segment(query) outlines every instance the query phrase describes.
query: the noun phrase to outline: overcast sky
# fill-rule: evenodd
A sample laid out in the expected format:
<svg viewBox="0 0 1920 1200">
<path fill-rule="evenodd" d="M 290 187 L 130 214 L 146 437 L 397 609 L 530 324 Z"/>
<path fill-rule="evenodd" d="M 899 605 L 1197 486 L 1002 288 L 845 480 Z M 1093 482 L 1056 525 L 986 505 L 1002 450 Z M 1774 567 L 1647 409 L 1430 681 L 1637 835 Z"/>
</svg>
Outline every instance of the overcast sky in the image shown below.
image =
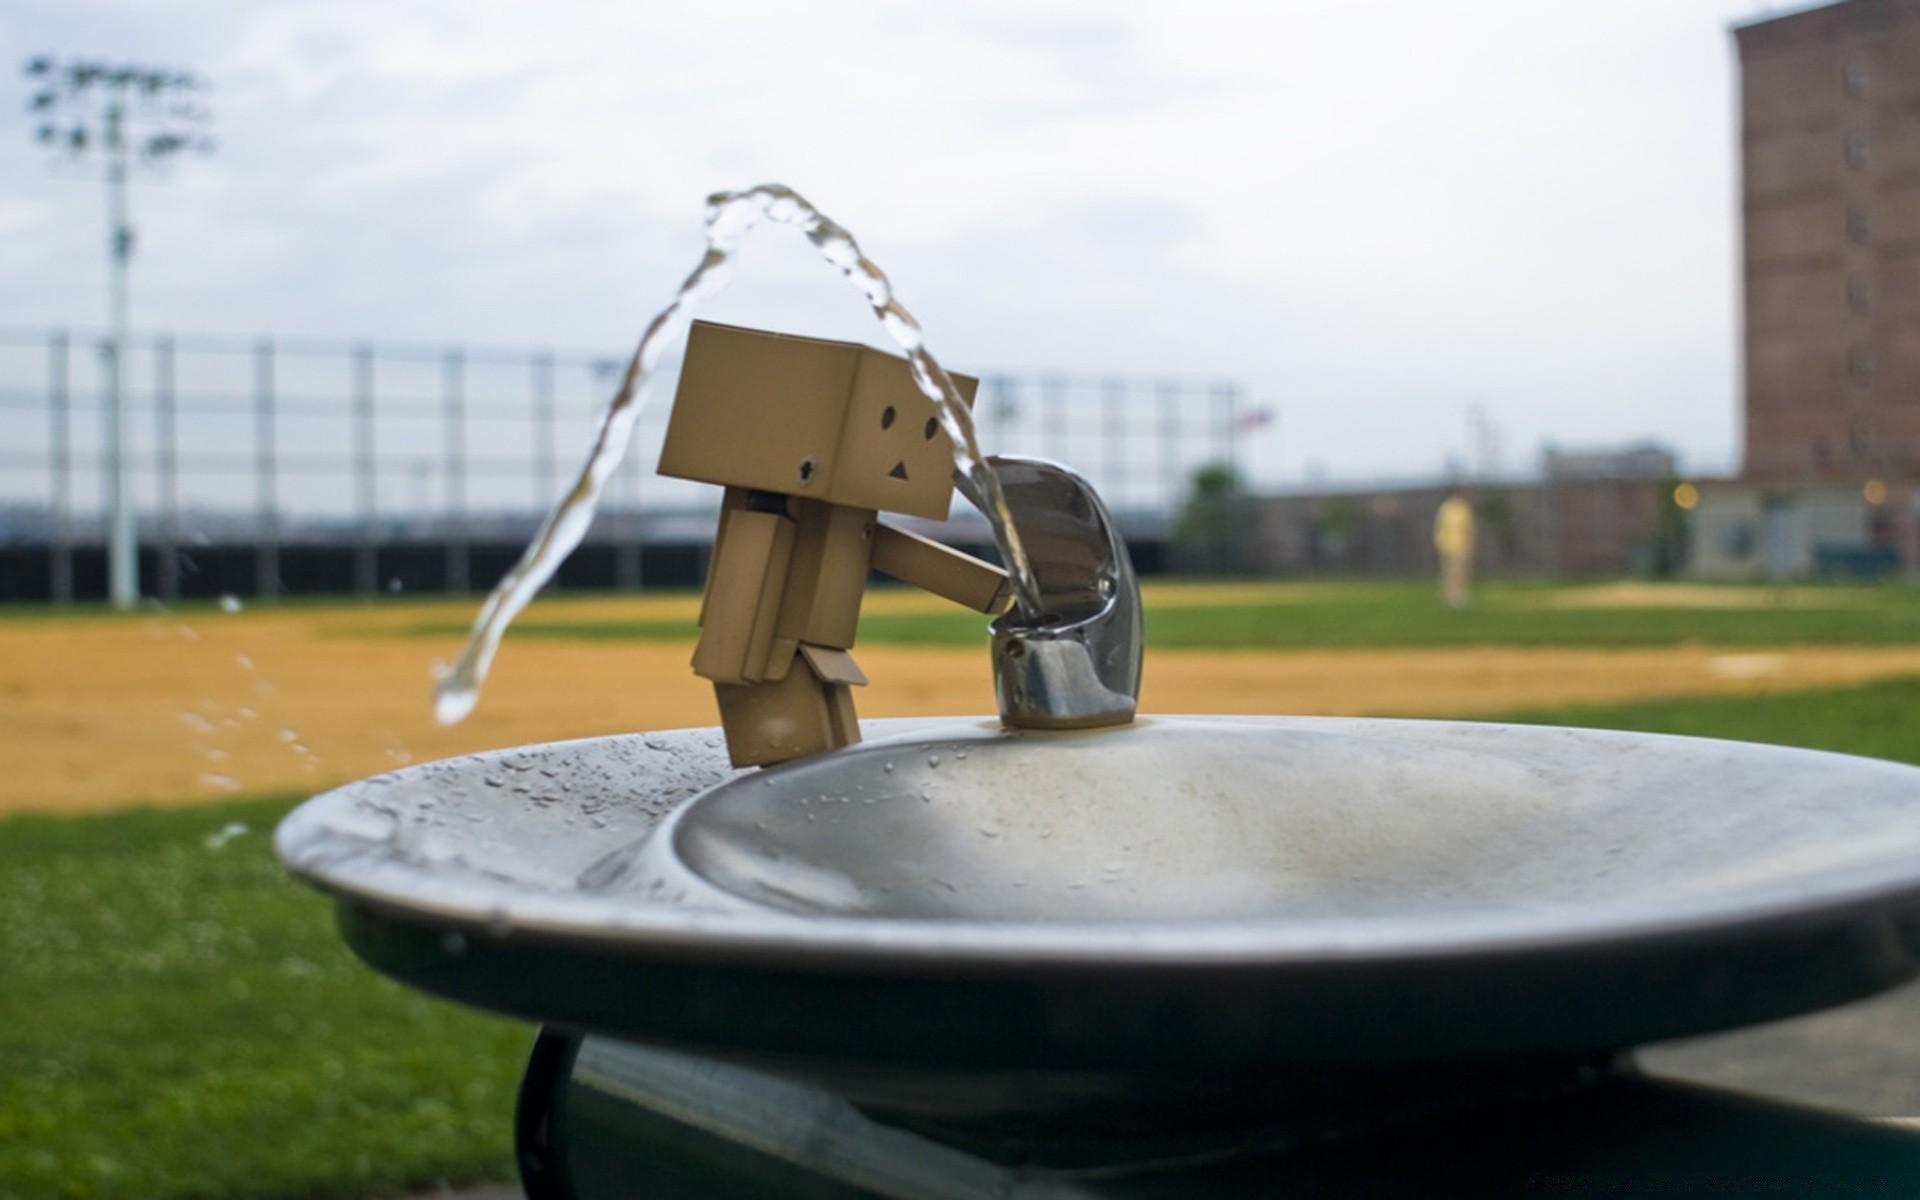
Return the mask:
<svg viewBox="0 0 1920 1200">
<path fill-rule="evenodd" d="M 1754 0 L 1375 0 L 1371 3 L 1025 0 L 509 4 L 495 1 L 13 0 L 0 10 L 0 65 L 45 52 L 190 68 L 212 80 L 219 152 L 136 190 L 135 326 L 184 332 L 382 337 L 624 351 L 697 258 L 703 196 L 770 180 L 792 185 L 853 231 L 927 329 L 930 348 L 953 369 L 1129 371 L 1237 379 L 1279 419 L 1247 440 L 1249 473 L 1268 485 L 1428 474 L 1473 455 L 1469 405 L 1485 407 L 1509 469 L 1531 467 L 1543 440 L 1578 447 L 1657 437 L 1699 471 L 1732 467 L 1737 433 L 1736 95 L 1729 23 L 1759 16 Z M 53 173 L 29 139 L 26 78 L 13 74 L 16 118 L 0 126 L 0 325 L 100 327 L 105 311 L 103 189 Z M 878 338 L 859 302 L 785 230 L 767 229 L 751 242 L 735 285 L 706 315 L 800 332 Z"/>
</svg>

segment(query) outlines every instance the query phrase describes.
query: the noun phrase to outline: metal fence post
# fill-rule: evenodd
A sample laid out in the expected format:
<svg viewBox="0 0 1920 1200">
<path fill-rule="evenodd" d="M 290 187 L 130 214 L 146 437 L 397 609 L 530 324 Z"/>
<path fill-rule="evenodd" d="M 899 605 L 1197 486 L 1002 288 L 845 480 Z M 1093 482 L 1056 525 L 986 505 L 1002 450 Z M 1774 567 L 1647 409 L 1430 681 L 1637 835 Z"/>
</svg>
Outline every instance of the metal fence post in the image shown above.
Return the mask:
<svg viewBox="0 0 1920 1200">
<path fill-rule="evenodd" d="M 442 360 L 443 406 L 443 447 L 447 520 L 445 532 L 445 591 L 458 594 L 470 591 L 470 533 L 467 517 L 464 352 L 457 348 L 446 350 Z"/>
<path fill-rule="evenodd" d="M 623 591 L 639 591 L 644 583 L 641 556 L 642 524 L 639 495 L 640 464 L 637 457 L 629 456 L 621 472 L 624 479 L 626 510 L 611 524 L 616 539 L 614 553 L 616 586 Z"/>
<path fill-rule="evenodd" d="M 983 453 L 992 454 L 1003 449 L 1004 427 L 1014 409 L 1011 380 L 1007 376 L 995 375 L 985 381 L 986 395 L 976 400 L 974 414 L 978 439 L 981 443 Z M 981 410 L 984 403 L 984 421 Z"/>
<path fill-rule="evenodd" d="M 274 597 L 280 590 L 279 545 L 280 538 L 277 487 L 277 444 L 275 386 L 275 347 L 272 339 L 262 338 L 256 344 L 254 350 L 254 442 L 256 507 L 259 521 L 255 542 L 255 594 L 262 598 Z"/>
<path fill-rule="evenodd" d="M 49 335 L 48 350 L 48 386 L 50 433 L 50 503 L 53 510 L 53 534 L 49 567 L 50 599 L 56 604 L 65 605 L 73 602 L 72 457 L 72 426 L 70 383 L 70 339 L 64 331 Z"/>
<path fill-rule="evenodd" d="M 1107 378 L 1101 384 L 1103 407 L 1103 471 L 1106 476 L 1102 483 L 1109 497 L 1109 506 L 1124 506 L 1131 500 L 1125 452 L 1127 382 L 1120 378 Z"/>
<path fill-rule="evenodd" d="M 1044 424 L 1042 442 L 1047 456 L 1061 462 L 1068 462 L 1068 409 L 1069 383 L 1064 377 L 1050 376 L 1041 380 L 1041 389 Z"/>
<path fill-rule="evenodd" d="M 1180 413 L 1181 385 L 1176 382 L 1161 379 L 1154 384 L 1154 392 L 1159 419 L 1158 448 L 1160 452 L 1158 464 L 1159 489 L 1163 503 L 1170 507 L 1177 505 L 1184 491 L 1184 480 L 1180 479 L 1182 457 L 1180 442 Z"/>
<path fill-rule="evenodd" d="M 1212 387 L 1215 413 L 1215 426 L 1214 433 L 1218 460 L 1230 466 L 1236 466 L 1235 424 L 1237 420 L 1237 390 L 1232 384 L 1217 384 Z"/>
<path fill-rule="evenodd" d="M 361 343 L 352 350 L 352 406 L 354 425 L 354 469 L 359 536 L 355 552 L 354 587 L 357 594 L 368 598 L 378 593 L 378 551 L 377 452 L 374 413 L 375 363 L 373 345 Z"/>
<path fill-rule="evenodd" d="M 555 361 L 552 352 L 536 352 L 531 359 L 531 395 L 533 411 L 533 438 L 530 452 L 532 457 L 535 511 L 539 511 L 555 503 L 557 496 L 557 477 Z"/>
<path fill-rule="evenodd" d="M 174 602 L 180 598 L 180 522 L 178 472 L 177 409 L 174 340 L 169 336 L 161 336 L 154 339 L 155 481 L 160 517 L 156 547 L 156 590 L 161 599 Z"/>
</svg>

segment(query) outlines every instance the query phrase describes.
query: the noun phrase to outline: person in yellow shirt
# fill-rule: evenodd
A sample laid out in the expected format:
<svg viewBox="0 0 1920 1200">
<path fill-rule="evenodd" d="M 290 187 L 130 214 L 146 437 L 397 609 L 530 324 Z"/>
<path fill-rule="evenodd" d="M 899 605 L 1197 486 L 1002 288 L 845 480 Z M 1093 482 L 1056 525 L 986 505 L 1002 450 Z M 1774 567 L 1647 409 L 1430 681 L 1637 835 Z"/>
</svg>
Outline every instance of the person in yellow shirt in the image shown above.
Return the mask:
<svg viewBox="0 0 1920 1200">
<path fill-rule="evenodd" d="M 1461 488 L 1454 488 L 1439 506 L 1434 520 L 1433 539 L 1439 565 L 1439 586 L 1443 602 L 1450 608 L 1462 608 L 1468 603 L 1474 550 L 1474 516 L 1471 502 Z"/>
</svg>

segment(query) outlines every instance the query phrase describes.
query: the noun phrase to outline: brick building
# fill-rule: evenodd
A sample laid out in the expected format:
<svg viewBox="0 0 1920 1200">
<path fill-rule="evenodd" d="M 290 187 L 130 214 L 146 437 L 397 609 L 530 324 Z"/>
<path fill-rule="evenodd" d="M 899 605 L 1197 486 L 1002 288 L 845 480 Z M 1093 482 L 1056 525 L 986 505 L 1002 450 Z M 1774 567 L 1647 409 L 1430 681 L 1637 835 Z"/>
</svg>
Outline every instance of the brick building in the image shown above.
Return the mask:
<svg viewBox="0 0 1920 1200">
<path fill-rule="evenodd" d="M 1703 483 L 1691 523 L 1689 571 L 1703 577 L 1775 577 L 1920 570 L 1920 0 L 1844 0 L 1734 27 L 1739 56 L 1744 250 L 1744 455 L 1740 479 Z"/>
<path fill-rule="evenodd" d="M 1911 480 L 1920 469 L 1920 0 L 1843 0 L 1834 4 L 1743 25 L 1734 30 L 1740 58 L 1745 327 L 1744 477 L 1754 481 Z"/>
</svg>

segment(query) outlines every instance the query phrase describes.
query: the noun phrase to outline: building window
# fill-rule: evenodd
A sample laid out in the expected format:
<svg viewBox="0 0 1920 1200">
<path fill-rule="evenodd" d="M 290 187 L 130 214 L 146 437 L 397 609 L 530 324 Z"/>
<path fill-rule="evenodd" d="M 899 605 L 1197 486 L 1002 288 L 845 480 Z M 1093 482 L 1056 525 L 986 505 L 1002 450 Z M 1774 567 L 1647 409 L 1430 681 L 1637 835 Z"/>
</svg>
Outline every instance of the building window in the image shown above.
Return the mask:
<svg viewBox="0 0 1920 1200">
<path fill-rule="evenodd" d="M 1844 152 L 1847 165 L 1853 170 L 1865 170 L 1869 163 L 1869 141 L 1865 132 L 1847 132 L 1844 141 Z"/>
<path fill-rule="evenodd" d="M 1847 282 L 1847 295 L 1849 307 L 1852 313 L 1864 315 L 1869 311 L 1871 293 L 1868 281 L 1861 276 L 1851 276 Z"/>
<path fill-rule="evenodd" d="M 1846 64 L 1843 71 L 1843 89 L 1846 95 L 1853 98 L 1861 98 L 1865 96 L 1868 84 L 1868 72 L 1864 63 L 1855 62 Z"/>
<path fill-rule="evenodd" d="M 1872 383 L 1874 369 L 1871 351 L 1863 346 L 1856 346 L 1850 349 L 1848 356 L 1848 373 L 1855 383 L 1863 386 Z"/>
<path fill-rule="evenodd" d="M 1871 224 L 1868 210 L 1864 204 L 1852 203 L 1847 208 L 1847 229 L 1849 238 L 1856 244 L 1865 245 L 1871 238 Z"/>
</svg>

